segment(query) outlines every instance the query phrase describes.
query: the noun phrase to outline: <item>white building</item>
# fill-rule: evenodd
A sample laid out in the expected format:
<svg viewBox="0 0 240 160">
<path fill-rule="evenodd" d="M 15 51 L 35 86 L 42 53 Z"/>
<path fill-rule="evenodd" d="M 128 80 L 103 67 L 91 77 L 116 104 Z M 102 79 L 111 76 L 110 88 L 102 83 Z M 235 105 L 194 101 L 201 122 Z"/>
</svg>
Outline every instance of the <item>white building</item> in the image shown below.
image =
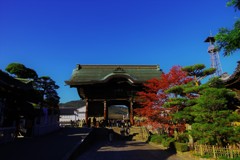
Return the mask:
<svg viewBox="0 0 240 160">
<path fill-rule="evenodd" d="M 70 125 L 72 120 L 74 122 L 75 122 L 79 120 L 84 120 L 85 118 L 86 106 L 84 106 L 79 108 L 67 107 L 61 107 L 60 110 L 60 117 L 59 122 L 60 120 L 60 125 Z"/>
</svg>

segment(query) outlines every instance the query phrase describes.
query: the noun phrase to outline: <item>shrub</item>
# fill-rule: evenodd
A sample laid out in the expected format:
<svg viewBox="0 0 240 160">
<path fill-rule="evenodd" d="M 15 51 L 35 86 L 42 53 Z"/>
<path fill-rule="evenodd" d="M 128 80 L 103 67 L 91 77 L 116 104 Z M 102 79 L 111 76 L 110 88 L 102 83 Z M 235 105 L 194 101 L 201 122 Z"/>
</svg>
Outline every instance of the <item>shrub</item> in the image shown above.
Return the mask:
<svg viewBox="0 0 240 160">
<path fill-rule="evenodd" d="M 165 147 L 169 147 L 171 145 L 169 144 L 175 141 L 175 139 L 171 137 L 166 136 L 168 135 L 163 134 L 159 135 L 160 134 L 153 134 L 155 135 L 151 135 L 150 138 L 150 142 L 161 144 Z"/>
<path fill-rule="evenodd" d="M 171 137 L 166 137 L 168 138 L 163 139 L 162 144 L 164 147 L 169 147 L 171 145 L 169 144 L 175 141 L 175 139 Z"/>
<path fill-rule="evenodd" d="M 177 151 L 184 152 L 188 151 L 189 148 L 188 147 L 187 143 L 183 143 L 175 142 L 174 144 Z"/>
<path fill-rule="evenodd" d="M 155 134 L 153 135 L 151 135 L 150 138 L 150 142 L 158 143 L 158 144 L 162 143 L 163 140 L 167 138 L 167 135 L 163 135 Z"/>
<path fill-rule="evenodd" d="M 182 143 L 190 142 L 189 141 L 188 134 L 186 133 L 179 133 L 177 136 L 176 141 Z"/>
</svg>

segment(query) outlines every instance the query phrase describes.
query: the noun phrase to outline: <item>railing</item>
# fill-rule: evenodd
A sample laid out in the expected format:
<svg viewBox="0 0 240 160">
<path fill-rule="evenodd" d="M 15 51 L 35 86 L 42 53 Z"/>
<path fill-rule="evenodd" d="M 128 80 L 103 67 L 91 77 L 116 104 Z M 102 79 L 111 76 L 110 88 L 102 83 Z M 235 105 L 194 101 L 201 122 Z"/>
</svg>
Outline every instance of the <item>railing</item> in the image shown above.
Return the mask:
<svg viewBox="0 0 240 160">
<path fill-rule="evenodd" d="M 196 145 L 194 146 L 195 154 L 202 156 L 207 156 L 215 158 L 231 158 L 229 159 L 238 158 L 236 157 L 240 158 L 240 148 L 232 146 L 222 147 L 207 145 Z"/>
<path fill-rule="evenodd" d="M 0 128 L 0 144 L 3 143 L 9 142 L 14 140 L 15 136 L 16 128 L 14 127 L 7 127 L 5 128 Z"/>
</svg>

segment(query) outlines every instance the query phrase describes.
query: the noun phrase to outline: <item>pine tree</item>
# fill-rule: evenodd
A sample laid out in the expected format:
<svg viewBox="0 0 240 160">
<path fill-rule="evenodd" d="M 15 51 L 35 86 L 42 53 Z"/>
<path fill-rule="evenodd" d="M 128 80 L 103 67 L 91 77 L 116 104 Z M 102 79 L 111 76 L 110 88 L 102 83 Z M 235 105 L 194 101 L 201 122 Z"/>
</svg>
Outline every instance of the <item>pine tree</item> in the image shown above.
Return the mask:
<svg viewBox="0 0 240 160">
<path fill-rule="evenodd" d="M 172 115 L 176 123 L 183 121 L 193 126 L 190 132 L 196 142 L 203 144 L 210 144 L 214 145 L 217 144 L 223 146 L 227 144 L 232 144 L 238 142 L 240 138 L 240 126 L 234 126 L 233 123 L 240 120 L 240 115 L 230 108 L 232 108 L 232 103 L 234 100 L 235 93 L 230 90 L 225 88 L 221 80 L 217 78 L 213 78 L 207 83 L 200 86 L 194 86 L 190 84 L 186 85 L 180 85 L 182 93 L 178 91 L 178 94 L 181 93 L 183 101 L 180 103 L 174 103 L 181 106 L 182 110 L 180 110 Z M 175 87 L 168 90 L 168 93 L 177 93 Z M 175 99 L 172 99 L 172 102 L 167 102 L 171 105 L 174 102 L 178 102 L 179 98 Z"/>
</svg>

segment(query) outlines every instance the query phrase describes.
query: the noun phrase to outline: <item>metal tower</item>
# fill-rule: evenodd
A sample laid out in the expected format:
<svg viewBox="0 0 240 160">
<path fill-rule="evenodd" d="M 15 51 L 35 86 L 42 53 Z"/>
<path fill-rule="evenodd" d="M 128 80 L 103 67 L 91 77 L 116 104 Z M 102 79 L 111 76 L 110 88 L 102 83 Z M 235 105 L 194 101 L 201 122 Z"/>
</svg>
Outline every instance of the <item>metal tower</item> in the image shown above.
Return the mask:
<svg viewBox="0 0 240 160">
<path fill-rule="evenodd" d="M 222 69 L 219 55 L 218 50 L 215 46 L 215 38 L 213 36 L 209 36 L 209 38 L 208 36 L 204 42 L 208 42 L 209 43 L 208 52 L 210 54 L 211 62 L 211 67 L 216 69 L 216 73 L 215 71 L 214 76 L 218 76 L 218 77 L 222 75 Z"/>
</svg>

